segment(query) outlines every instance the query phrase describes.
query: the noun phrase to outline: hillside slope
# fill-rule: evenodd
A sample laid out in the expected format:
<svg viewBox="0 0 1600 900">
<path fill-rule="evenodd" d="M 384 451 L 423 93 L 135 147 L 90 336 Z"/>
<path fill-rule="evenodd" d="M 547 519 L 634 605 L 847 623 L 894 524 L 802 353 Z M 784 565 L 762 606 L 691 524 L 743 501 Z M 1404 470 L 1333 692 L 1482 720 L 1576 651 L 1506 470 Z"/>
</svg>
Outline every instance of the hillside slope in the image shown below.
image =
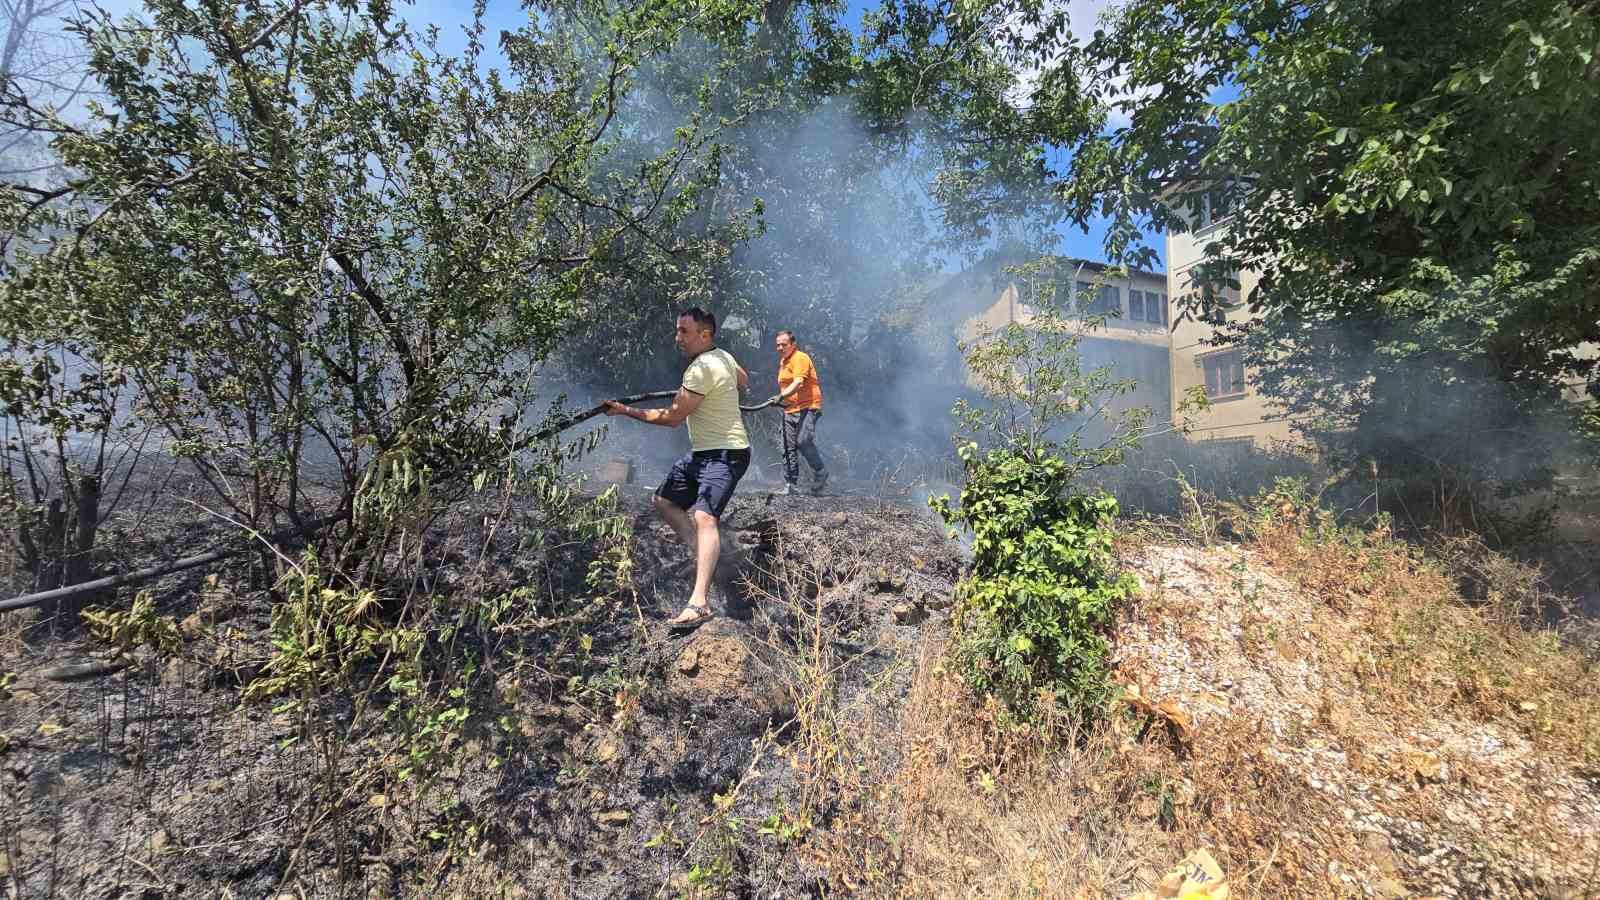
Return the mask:
<svg viewBox="0 0 1600 900">
<path fill-rule="evenodd" d="M 810 891 L 827 877 L 775 838 L 737 846 L 755 830 L 730 831 L 727 823 L 826 819 L 838 802 L 810 791 L 803 755 L 822 716 L 888 720 L 908 685 L 907 649 L 928 624 L 927 607 L 946 607 L 960 566 L 959 552 L 922 515 L 889 500 L 848 495 L 777 502 L 768 492 L 746 491 L 727 516 L 725 578 L 715 599 L 722 616 L 687 636 L 670 634 L 662 624 L 679 610 L 693 582 L 689 555 L 650 511 L 648 491 L 627 487 L 621 499 L 631 583 L 603 605 L 549 618 L 529 594 L 511 623 L 480 630 L 467 619 L 470 602 L 496 577 L 580 596 L 588 553 L 564 551 L 541 564 L 522 555 L 517 532 L 536 525 L 513 518 L 488 534 L 481 513 L 464 509 L 442 527 L 453 539 L 425 551 L 444 616 L 471 650 L 452 658 L 481 668 L 458 705 L 413 717 L 405 694 L 369 656 L 358 667 L 376 679 L 356 696 L 331 696 L 308 718 L 292 696 L 242 703 L 241 688 L 275 674 L 271 596 L 239 588 L 242 571 L 157 585 L 155 612 L 181 639 L 171 651 L 138 647 L 126 669 L 76 677 L 109 653 L 91 641 L 26 636 L 14 620 L 5 646 L 6 702 L 0 705 L 0 781 L 6 804 L 0 827 L 0 876 L 16 896 L 463 896 L 642 897 L 740 885 Z"/>
<path fill-rule="evenodd" d="M 1110 718 L 1086 730 L 1069 721 L 1015 734 L 1000 728 L 998 709 L 969 701 L 931 644 L 895 731 L 878 735 L 902 763 L 886 767 L 865 816 L 883 840 L 856 843 L 872 864 L 850 870 L 875 895 L 1121 897 L 1157 888 L 1165 872 L 1198 849 L 1218 860 L 1234 897 L 1600 897 L 1600 673 L 1595 662 L 1548 632 L 1525 630 L 1514 610 L 1533 574 L 1498 559 L 1502 580 L 1476 584 L 1470 601 L 1442 565 L 1386 534 L 1341 529 L 1276 497 L 1250 511 L 1233 510 L 1240 541 L 1215 541 L 1215 529 L 1139 528 L 1121 543 L 1122 561 L 1140 580 L 1139 595 L 1121 611 L 1115 629 L 1116 676 L 1125 694 Z"/>
<path fill-rule="evenodd" d="M 724 616 L 683 638 L 663 630 L 688 588 L 689 564 L 638 488 L 624 492 L 629 585 L 602 607 L 486 630 L 464 657 L 477 673 L 454 715 L 408 718 L 402 689 L 388 680 L 307 717 L 281 702 L 241 702 L 241 685 L 272 672 L 268 594 L 228 588 L 229 578 L 162 584 L 156 612 L 176 623 L 177 651 L 137 650 L 128 669 L 68 682 L 59 667 L 105 654 L 90 643 L 13 638 L 6 644 L 0 876 L 13 896 L 506 896 L 510 897 L 817 896 L 1122 897 L 1157 886 L 1164 870 L 1198 848 L 1217 858 L 1236 897 L 1600 897 L 1600 677 L 1589 660 L 1547 634 L 1523 631 L 1503 596 L 1468 602 L 1443 570 L 1392 538 L 1343 530 L 1277 501 L 1242 517 L 1232 543 L 1155 527 L 1135 528 L 1119 549 L 1141 588 L 1116 621 L 1116 674 L 1127 693 L 1101 723 L 1006 727 L 996 707 L 974 700 L 942 662 L 961 549 L 910 502 L 857 485 L 840 496 L 785 498 L 747 491 L 729 515 L 725 551 L 742 581 L 718 590 Z M 518 557 L 515 528 L 479 535 L 466 512 L 450 528 L 466 540 L 426 550 L 439 583 L 474 591 L 472 546 L 515 582 L 581 583 L 583 553 L 535 566 Z"/>
<path fill-rule="evenodd" d="M 1444 593 L 1448 587 L 1399 554 L 1377 561 L 1356 555 L 1317 586 L 1315 558 L 1275 559 L 1269 548 L 1149 546 L 1134 559 L 1145 589 L 1141 614 L 1124 619 L 1116 641 L 1123 675 L 1154 702 L 1169 701 L 1192 719 L 1192 753 L 1215 781 L 1183 799 L 1218 805 L 1211 828 L 1222 853 L 1271 844 L 1284 875 L 1307 887 L 1325 879 L 1333 890 L 1392 896 L 1588 896 L 1600 890 L 1594 863 L 1600 856 L 1600 754 L 1595 671 L 1574 668 L 1571 689 L 1588 693 L 1586 709 L 1549 683 L 1551 658 L 1539 651 L 1504 656 L 1525 666 L 1498 671 L 1492 650 L 1474 645 L 1495 635 Z"/>
</svg>

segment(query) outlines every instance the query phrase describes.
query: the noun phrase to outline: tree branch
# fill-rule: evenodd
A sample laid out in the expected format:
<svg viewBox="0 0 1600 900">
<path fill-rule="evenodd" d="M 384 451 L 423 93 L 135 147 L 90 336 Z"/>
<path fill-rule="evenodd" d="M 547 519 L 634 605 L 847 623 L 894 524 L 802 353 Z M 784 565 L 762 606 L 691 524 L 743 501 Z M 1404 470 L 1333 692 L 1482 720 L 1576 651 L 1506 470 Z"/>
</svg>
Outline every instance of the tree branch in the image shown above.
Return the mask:
<svg viewBox="0 0 1600 900">
<path fill-rule="evenodd" d="M 296 0 L 278 18 L 270 23 L 252 39 L 238 49 L 243 53 L 248 53 L 266 44 L 277 30 L 281 28 L 299 13 L 304 4 L 304 0 Z"/>
<path fill-rule="evenodd" d="M 351 258 L 344 251 L 332 251 L 329 255 L 340 268 L 381 324 L 400 357 L 400 363 L 408 388 L 414 387 L 417 379 L 417 362 L 411 344 L 389 310 L 383 297 L 373 287 Z"/>
</svg>

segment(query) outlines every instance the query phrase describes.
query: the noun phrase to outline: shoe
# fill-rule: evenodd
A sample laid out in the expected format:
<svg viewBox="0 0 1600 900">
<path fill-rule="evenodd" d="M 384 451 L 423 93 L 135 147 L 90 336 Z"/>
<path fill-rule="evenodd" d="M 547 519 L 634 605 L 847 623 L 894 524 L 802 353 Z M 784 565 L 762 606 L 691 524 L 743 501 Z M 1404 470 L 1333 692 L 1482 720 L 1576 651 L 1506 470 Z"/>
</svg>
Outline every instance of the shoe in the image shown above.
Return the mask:
<svg viewBox="0 0 1600 900">
<path fill-rule="evenodd" d="M 825 470 L 816 473 L 814 481 L 810 491 L 814 494 L 821 494 L 825 488 L 829 478 L 828 474 Z"/>
<path fill-rule="evenodd" d="M 667 626 L 671 631 L 690 631 L 715 617 L 709 609 L 689 604 L 673 619 L 668 621 Z"/>
<path fill-rule="evenodd" d="M 792 496 L 800 493 L 797 485 L 790 483 L 786 483 L 783 488 L 773 491 L 773 496 Z"/>
</svg>

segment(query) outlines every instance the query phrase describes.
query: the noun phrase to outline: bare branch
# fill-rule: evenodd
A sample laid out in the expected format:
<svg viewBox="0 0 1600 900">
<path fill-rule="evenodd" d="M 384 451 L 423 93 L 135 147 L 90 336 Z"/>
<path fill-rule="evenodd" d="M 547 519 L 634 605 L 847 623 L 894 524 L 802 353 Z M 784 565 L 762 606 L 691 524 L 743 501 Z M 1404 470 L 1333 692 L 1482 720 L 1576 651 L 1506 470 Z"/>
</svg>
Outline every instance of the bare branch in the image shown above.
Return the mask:
<svg viewBox="0 0 1600 900">
<path fill-rule="evenodd" d="M 253 38 L 239 48 L 241 53 L 247 53 L 265 45 L 277 31 L 299 14 L 305 0 L 295 0 L 278 18 L 269 24 Z"/>
<path fill-rule="evenodd" d="M 414 386 L 418 375 L 417 361 L 410 343 L 389 309 L 382 295 L 376 291 L 355 262 L 344 251 L 334 251 L 329 254 L 383 326 L 400 359 L 402 370 L 408 387 Z"/>
</svg>

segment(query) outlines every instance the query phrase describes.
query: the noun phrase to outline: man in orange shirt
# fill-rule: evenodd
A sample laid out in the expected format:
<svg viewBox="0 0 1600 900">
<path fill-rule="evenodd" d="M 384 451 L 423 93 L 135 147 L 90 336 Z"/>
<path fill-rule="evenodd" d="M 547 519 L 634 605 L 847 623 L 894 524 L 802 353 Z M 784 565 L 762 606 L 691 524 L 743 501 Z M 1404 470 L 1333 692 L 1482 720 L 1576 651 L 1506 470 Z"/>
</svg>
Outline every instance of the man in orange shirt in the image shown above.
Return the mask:
<svg viewBox="0 0 1600 900">
<path fill-rule="evenodd" d="M 797 494 L 799 477 L 799 456 L 803 454 L 814 475 L 812 493 L 821 493 L 829 478 L 815 444 L 815 429 L 822 407 L 822 394 L 815 367 L 809 355 L 798 349 L 792 331 L 784 330 L 776 335 L 776 348 L 780 356 L 778 381 L 785 412 L 783 432 L 786 485 L 781 494 Z"/>
</svg>

